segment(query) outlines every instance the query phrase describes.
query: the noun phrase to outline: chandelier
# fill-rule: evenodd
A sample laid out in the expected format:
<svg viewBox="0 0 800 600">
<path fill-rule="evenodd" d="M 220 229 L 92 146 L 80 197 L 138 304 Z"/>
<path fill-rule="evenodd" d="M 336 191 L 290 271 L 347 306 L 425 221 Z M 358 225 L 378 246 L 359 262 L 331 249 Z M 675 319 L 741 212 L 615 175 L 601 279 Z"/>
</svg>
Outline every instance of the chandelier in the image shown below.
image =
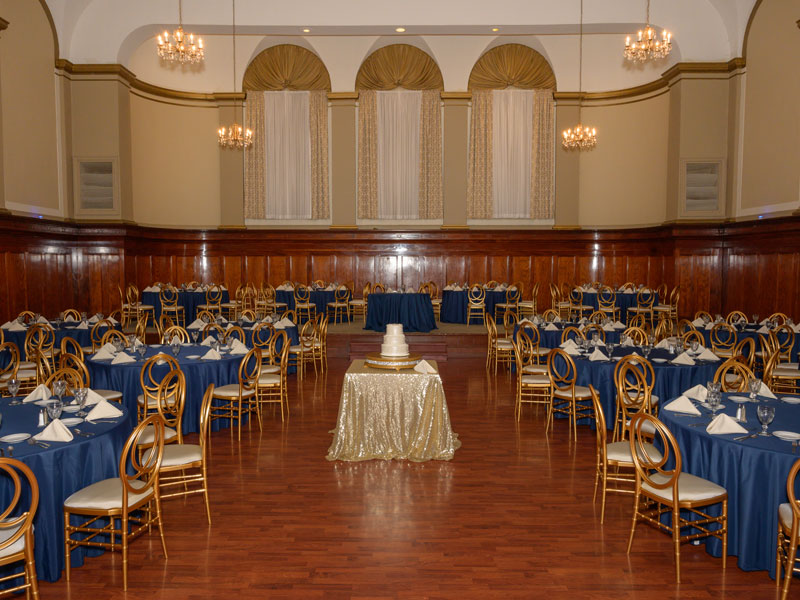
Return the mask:
<svg viewBox="0 0 800 600">
<path fill-rule="evenodd" d="M 666 57 L 671 52 L 671 33 L 664 29 L 659 40 L 657 33 L 650 23 L 650 0 L 647 0 L 646 25 L 645 30 L 638 30 L 638 39 L 632 42 L 630 36 L 626 37 L 624 53 L 625 58 L 634 62 L 643 62 L 652 59 L 658 59 Z"/>
<path fill-rule="evenodd" d="M 177 29 L 172 32 L 172 38 L 166 29 L 162 35 L 158 35 L 157 40 L 158 56 L 163 60 L 171 62 L 178 62 L 182 64 L 189 63 L 200 63 L 204 58 L 204 51 L 202 39 L 198 37 L 195 43 L 194 33 L 186 34 L 182 27 L 182 0 L 179 0 L 179 25 Z"/>
<path fill-rule="evenodd" d="M 564 129 L 562 133 L 563 138 L 562 143 L 563 147 L 568 150 L 589 150 L 595 147 L 597 142 L 596 137 L 596 128 L 582 125 L 581 120 L 582 98 L 582 53 L 583 31 L 583 0 L 581 0 L 580 5 L 579 53 L 579 87 L 578 124 L 573 128 Z"/>
<path fill-rule="evenodd" d="M 218 129 L 218 143 L 222 148 L 233 149 L 244 149 L 249 147 L 253 142 L 253 131 L 234 122 L 233 124 L 227 127 L 223 126 Z M 233 90 L 236 91 L 236 48 L 235 15 L 235 0 L 232 0 L 232 7 L 233 17 L 232 21 L 233 69 Z"/>
</svg>

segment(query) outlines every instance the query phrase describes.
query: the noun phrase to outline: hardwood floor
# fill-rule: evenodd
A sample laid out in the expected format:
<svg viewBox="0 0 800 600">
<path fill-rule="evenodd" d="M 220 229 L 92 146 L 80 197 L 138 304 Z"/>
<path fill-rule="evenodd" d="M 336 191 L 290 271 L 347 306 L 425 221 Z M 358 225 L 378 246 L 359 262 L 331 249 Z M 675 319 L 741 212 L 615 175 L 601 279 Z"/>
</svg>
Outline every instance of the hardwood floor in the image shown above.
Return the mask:
<svg viewBox="0 0 800 600">
<path fill-rule="evenodd" d="M 178 599 L 227 598 L 599 598 L 774 598 L 778 589 L 766 573 L 739 571 L 735 557 L 729 557 L 727 571 L 700 547 L 682 546 L 682 585 L 675 585 L 670 538 L 640 525 L 630 558 L 625 554 L 631 514 L 630 497 L 609 496 L 605 525 L 599 525 L 599 504 L 593 505 L 594 435 L 587 429 L 580 430 L 577 444 L 569 444 L 566 424 L 558 421 L 549 439 L 544 436 L 543 411 L 526 410 L 518 426 L 513 419 L 513 382 L 506 374 L 487 379 L 481 359 L 452 360 L 440 366 L 452 422 L 463 444 L 451 462 L 395 462 L 331 463 L 325 460 L 337 414 L 342 377 L 349 361 L 334 359 L 327 377 L 310 377 L 290 390 L 291 419 L 282 427 L 279 414 L 268 415 L 261 434 L 256 426 L 237 444 L 226 431 L 213 433 L 210 478 L 213 525 L 207 527 L 200 497 L 164 502 L 168 560 L 164 560 L 156 532 L 131 544 L 128 594 L 122 592 L 120 554 L 107 553 L 72 571 L 72 582 L 41 583 L 41 599 L 160 598 Z M 792 593 L 800 595 L 800 585 L 796 581 Z"/>
</svg>

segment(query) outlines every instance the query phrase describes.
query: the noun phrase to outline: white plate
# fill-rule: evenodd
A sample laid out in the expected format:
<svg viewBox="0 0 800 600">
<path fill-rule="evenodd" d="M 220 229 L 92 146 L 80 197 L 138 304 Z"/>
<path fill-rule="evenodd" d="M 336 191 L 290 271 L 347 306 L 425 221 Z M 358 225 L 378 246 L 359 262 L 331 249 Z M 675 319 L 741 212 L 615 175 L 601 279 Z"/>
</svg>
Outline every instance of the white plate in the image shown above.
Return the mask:
<svg viewBox="0 0 800 600">
<path fill-rule="evenodd" d="M 79 417 L 69 417 L 60 419 L 63 424 L 70 427 L 83 423 L 84 419 Z"/>
<path fill-rule="evenodd" d="M 34 404 L 41 407 L 45 407 L 49 405 L 49 404 L 53 401 L 49 399 L 47 400 L 39 400 L 34 402 Z"/>
<path fill-rule="evenodd" d="M 71 405 L 65 405 L 63 408 L 63 412 L 70 413 L 75 413 L 79 411 L 80 410 L 80 406 L 79 405 L 75 405 L 69 404 Z"/>
<path fill-rule="evenodd" d="M 31 434 L 27 433 L 16 433 L 7 435 L 0 438 L 0 442 L 12 444 L 24 441 L 31 437 Z"/>
<path fill-rule="evenodd" d="M 800 440 L 800 433 L 793 432 L 789 431 L 772 431 L 773 436 L 785 441 L 790 441 L 792 442 Z"/>
<path fill-rule="evenodd" d="M 668 362 L 668 359 L 660 358 L 654 358 L 653 357 L 652 362 L 659 363 L 664 363 Z"/>
<path fill-rule="evenodd" d="M 749 402 L 751 400 L 747 397 L 741 396 L 730 396 L 728 399 L 736 403 L 740 404 Z"/>
<path fill-rule="evenodd" d="M 199 359 L 202 357 L 199 355 L 190 355 L 185 358 L 189 359 Z"/>
<path fill-rule="evenodd" d="M 800 404 L 800 398 L 796 397 L 786 396 L 781 398 L 783 401 L 789 404 Z"/>
<path fill-rule="evenodd" d="M 708 403 L 704 402 L 700 402 L 699 405 L 706 409 L 711 410 L 711 406 Z M 719 410 L 724 409 L 726 405 L 722 404 L 719 404 L 718 409 Z"/>
</svg>

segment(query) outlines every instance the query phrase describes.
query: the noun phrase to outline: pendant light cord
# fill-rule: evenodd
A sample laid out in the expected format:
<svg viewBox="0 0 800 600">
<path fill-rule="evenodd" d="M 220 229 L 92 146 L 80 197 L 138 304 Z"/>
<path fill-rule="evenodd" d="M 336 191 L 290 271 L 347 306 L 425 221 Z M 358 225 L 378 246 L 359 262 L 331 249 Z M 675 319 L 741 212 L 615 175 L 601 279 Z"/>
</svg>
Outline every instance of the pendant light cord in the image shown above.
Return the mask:
<svg viewBox="0 0 800 600">
<path fill-rule="evenodd" d="M 182 0 L 179 0 L 179 27 L 182 27 Z"/>
</svg>

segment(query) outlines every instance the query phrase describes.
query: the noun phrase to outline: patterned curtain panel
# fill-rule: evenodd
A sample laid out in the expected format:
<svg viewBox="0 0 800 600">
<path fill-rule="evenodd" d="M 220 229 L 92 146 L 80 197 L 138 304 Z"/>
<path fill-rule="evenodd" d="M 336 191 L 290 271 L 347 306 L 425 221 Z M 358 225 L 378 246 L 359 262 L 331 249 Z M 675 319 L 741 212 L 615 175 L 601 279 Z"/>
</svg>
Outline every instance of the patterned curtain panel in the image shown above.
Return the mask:
<svg viewBox="0 0 800 600">
<path fill-rule="evenodd" d="M 467 199 L 468 219 L 491 219 L 493 214 L 493 98 L 491 90 L 475 90 L 472 94 L 472 102 L 470 126 L 469 164 L 468 173 Z"/>
</svg>

